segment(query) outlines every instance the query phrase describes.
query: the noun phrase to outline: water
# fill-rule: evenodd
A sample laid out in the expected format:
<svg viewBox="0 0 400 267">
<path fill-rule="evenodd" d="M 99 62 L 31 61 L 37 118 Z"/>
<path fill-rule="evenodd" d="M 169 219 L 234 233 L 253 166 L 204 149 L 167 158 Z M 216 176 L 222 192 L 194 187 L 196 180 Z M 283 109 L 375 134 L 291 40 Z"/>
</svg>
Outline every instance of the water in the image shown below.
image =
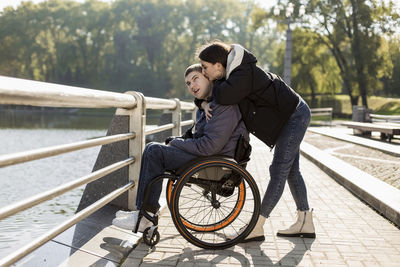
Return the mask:
<svg viewBox="0 0 400 267">
<path fill-rule="evenodd" d="M 47 108 L 24 106 L 6 106 L 0 105 L 0 128 L 45 128 L 47 129 L 52 128 L 85 129 L 102 129 L 107 128 L 110 121 L 114 113 L 114 109 L 103 109 L 99 110 L 91 109 L 52 108 Z"/>
<path fill-rule="evenodd" d="M 82 150 L 48 158 L 7 167 L 0 168 L 0 208 L 7 205 L 53 188 L 91 173 L 96 159 L 101 146 Z M 6 255 L 25 244 L 74 215 L 76 209 L 79 203 L 84 187 L 82 186 L 40 205 L 0 221 L 0 259 Z M 106 135 L 106 130 L 79 130 L 57 129 L 0 129 L 0 155 L 48 146 L 68 143 Z"/>
</svg>

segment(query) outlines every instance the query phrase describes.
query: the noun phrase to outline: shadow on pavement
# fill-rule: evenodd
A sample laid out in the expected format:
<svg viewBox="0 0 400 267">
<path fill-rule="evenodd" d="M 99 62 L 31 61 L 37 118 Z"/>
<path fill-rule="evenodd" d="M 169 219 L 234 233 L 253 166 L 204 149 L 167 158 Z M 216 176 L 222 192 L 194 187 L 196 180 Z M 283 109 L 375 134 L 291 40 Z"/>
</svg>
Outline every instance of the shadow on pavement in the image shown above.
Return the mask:
<svg viewBox="0 0 400 267">
<path fill-rule="evenodd" d="M 244 252 L 235 251 L 235 247 L 224 250 L 207 250 L 187 247 L 183 249 L 184 253 L 177 254 L 158 261 L 141 262 L 140 266 L 153 266 L 157 263 L 157 266 L 166 265 L 178 265 L 179 262 L 187 262 L 191 266 L 215 266 L 223 264 L 239 266 L 297 266 L 302 260 L 307 251 L 311 250 L 311 246 L 315 239 L 292 238 L 281 238 L 289 241 L 294 245 L 291 251 L 277 261 L 274 261 L 264 253 L 262 246 L 263 242 L 258 242 L 244 243 L 236 245 L 244 249 Z M 168 237 L 168 239 L 175 238 L 173 237 Z M 154 247 L 152 251 L 156 251 Z"/>
</svg>

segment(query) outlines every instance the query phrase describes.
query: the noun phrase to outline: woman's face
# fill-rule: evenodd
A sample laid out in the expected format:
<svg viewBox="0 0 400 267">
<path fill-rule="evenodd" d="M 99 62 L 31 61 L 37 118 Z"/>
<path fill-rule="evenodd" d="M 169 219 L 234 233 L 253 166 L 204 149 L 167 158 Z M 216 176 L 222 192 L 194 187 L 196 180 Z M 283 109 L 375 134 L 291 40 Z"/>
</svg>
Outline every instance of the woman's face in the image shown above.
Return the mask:
<svg viewBox="0 0 400 267">
<path fill-rule="evenodd" d="M 225 69 L 222 65 L 222 64 L 218 62 L 214 64 L 211 63 L 206 61 L 201 60 L 202 69 L 204 76 L 205 76 L 211 81 L 212 81 L 223 78 L 225 75 Z"/>
</svg>

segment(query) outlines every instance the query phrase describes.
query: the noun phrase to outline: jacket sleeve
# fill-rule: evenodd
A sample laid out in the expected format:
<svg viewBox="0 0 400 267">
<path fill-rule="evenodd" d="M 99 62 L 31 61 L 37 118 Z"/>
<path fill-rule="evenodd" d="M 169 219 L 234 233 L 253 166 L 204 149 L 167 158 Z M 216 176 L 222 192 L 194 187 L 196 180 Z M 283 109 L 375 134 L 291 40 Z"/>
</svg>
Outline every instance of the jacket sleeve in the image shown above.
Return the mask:
<svg viewBox="0 0 400 267">
<path fill-rule="evenodd" d="M 228 105 L 237 104 L 244 98 L 250 94 L 252 90 L 252 82 L 253 73 L 252 68 L 250 64 L 246 64 L 238 67 L 234 70 L 232 72 L 227 80 L 223 80 L 215 81 L 213 87 L 213 96 L 215 100 L 218 104 L 224 105 Z"/>
<path fill-rule="evenodd" d="M 201 105 L 203 101 L 206 101 L 202 99 L 199 99 L 195 98 L 194 101 L 195 105 L 199 108 L 198 109 L 202 110 L 202 106 Z"/>
<path fill-rule="evenodd" d="M 180 149 L 186 152 L 199 156 L 208 156 L 215 155 L 221 152 L 224 147 L 229 141 L 234 130 L 237 125 L 239 120 L 238 115 L 235 114 L 235 106 L 226 106 L 216 105 L 213 110 L 213 115 L 212 117 L 205 126 L 203 136 L 199 138 L 192 139 L 188 139 L 184 140 L 180 138 L 176 138 L 170 142 L 170 145 Z"/>
</svg>

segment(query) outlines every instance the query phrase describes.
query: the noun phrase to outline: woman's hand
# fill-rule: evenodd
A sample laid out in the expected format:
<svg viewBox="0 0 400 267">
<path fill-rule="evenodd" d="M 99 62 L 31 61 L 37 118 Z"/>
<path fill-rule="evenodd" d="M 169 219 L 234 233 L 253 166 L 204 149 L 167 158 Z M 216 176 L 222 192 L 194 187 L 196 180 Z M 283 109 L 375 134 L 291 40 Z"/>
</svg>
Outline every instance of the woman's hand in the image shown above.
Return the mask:
<svg viewBox="0 0 400 267">
<path fill-rule="evenodd" d="M 203 101 L 201 105 L 203 109 L 205 112 L 206 116 L 206 120 L 208 121 L 210 120 L 212 116 L 211 111 L 212 113 L 212 110 L 210 106 L 210 103 L 209 103 L 205 101 Z"/>
</svg>

